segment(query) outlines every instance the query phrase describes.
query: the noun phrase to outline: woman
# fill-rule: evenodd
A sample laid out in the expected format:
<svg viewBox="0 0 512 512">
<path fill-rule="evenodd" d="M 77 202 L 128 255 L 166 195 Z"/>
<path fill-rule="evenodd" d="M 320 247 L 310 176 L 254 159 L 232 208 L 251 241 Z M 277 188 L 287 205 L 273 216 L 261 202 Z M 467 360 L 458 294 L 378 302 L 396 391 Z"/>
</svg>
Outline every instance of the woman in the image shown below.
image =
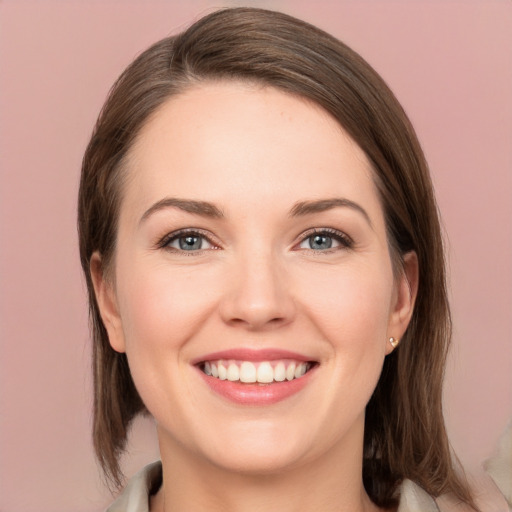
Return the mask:
<svg viewBox="0 0 512 512">
<path fill-rule="evenodd" d="M 280 13 L 246 8 L 218 11 L 198 21 L 182 34 L 160 41 L 137 58 L 119 78 L 101 114 L 84 158 L 79 201 L 80 254 L 88 285 L 93 326 L 95 387 L 94 438 L 97 455 L 107 476 L 120 486 L 122 477 L 118 462 L 132 418 L 146 412 L 156 419 L 162 462 L 143 471 L 109 510 L 179 511 L 184 510 L 396 510 L 410 510 L 414 498 L 422 511 L 437 510 L 432 498 L 448 493 L 471 506 L 473 502 L 464 479 L 456 472 L 445 433 L 441 405 L 442 378 L 450 331 L 442 245 L 436 205 L 425 159 L 410 123 L 390 90 L 364 60 L 336 39 L 307 24 Z"/>
</svg>

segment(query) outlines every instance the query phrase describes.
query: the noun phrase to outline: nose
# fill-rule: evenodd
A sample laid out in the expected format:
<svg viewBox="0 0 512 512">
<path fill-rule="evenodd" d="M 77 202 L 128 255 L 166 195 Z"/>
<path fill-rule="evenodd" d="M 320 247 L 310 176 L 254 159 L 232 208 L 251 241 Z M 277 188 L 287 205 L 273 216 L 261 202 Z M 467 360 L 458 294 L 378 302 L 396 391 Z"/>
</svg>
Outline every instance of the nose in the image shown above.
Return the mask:
<svg viewBox="0 0 512 512">
<path fill-rule="evenodd" d="M 273 329 L 288 324 L 294 320 L 296 309 L 284 267 L 270 254 L 261 254 L 241 257 L 239 261 L 230 268 L 228 280 L 220 307 L 220 313 L 224 321 L 233 326 L 238 326 L 252 331 Z"/>
</svg>

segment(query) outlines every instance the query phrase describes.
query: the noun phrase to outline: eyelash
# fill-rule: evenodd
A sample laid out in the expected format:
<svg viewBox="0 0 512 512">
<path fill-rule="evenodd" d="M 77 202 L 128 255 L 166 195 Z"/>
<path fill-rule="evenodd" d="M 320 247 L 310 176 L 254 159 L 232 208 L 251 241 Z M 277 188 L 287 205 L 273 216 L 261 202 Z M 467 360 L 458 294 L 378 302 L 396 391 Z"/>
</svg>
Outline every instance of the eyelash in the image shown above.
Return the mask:
<svg viewBox="0 0 512 512">
<path fill-rule="evenodd" d="M 354 244 L 353 240 L 346 234 L 338 230 L 331 228 L 315 228 L 305 232 L 301 235 L 301 239 L 299 243 L 294 246 L 296 247 L 302 244 L 308 240 L 315 236 L 326 236 L 335 240 L 340 244 L 340 246 L 321 250 L 315 250 L 311 248 L 305 250 L 317 253 L 330 253 L 342 249 L 349 249 L 353 248 Z"/>
<path fill-rule="evenodd" d="M 214 242 L 210 234 L 199 229 L 191 229 L 185 228 L 165 235 L 157 244 L 157 249 L 164 249 L 184 255 L 191 256 L 196 255 L 206 250 L 216 250 L 220 248 L 219 244 Z M 342 232 L 331 228 L 315 228 L 304 232 L 301 236 L 300 241 L 293 246 L 300 249 L 299 246 L 314 236 L 322 235 L 333 239 L 341 245 L 337 247 L 324 249 L 325 250 L 302 249 L 317 253 L 330 253 L 342 249 L 349 249 L 353 248 L 354 242 L 349 236 Z M 192 250 L 188 251 L 183 249 L 171 248 L 170 244 L 178 239 L 187 237 L 197 237 L 207 241 L 213 248 Z"/>
<path fill-rule="evenodd" d="M 215 250 L 220 248 L 219 244 L 215 243 L 209 233 L 198 229 L 191 229 L 185 228 L 165 235 L 157 244 L 157 248 L 162 249 L 166 249 L 173 252 L 189 256 L 199 253 L 205 250 Z M 186 237 L 197 237 L 207 241 L 207 242 L 213 246 L 211 249 L 205 249 L 191 250 L 189 251 L 170 247 L 170 244 L 175 241 Z"/>
</svg>

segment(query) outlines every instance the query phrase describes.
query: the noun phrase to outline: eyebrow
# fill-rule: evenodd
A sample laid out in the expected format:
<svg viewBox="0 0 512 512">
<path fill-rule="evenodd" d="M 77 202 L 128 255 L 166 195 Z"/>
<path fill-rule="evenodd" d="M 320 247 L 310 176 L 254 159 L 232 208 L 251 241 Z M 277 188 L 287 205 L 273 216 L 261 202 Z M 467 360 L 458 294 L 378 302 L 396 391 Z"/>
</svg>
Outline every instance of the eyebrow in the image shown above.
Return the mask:
<svg viewBox="0 0 512 512">
<path fill-rule="evenodd" d="M 326 211 L 340 207 L 349 208 L 361 214 L 372 228 L 373 229 L 371 220 L 365 209 L 357 203 L 345 198 L 332 198 L 328 199 L 323 199 L 311 201 L 303 201 L 295 204 L 290 211 L 291 217 L 302 216 Z"/>
<path fill-rule="evenodd" d="M 146 220 L 152 215 L 158 211 L 169 208 L 176 208 L 189 213 L 211 218 L 223 218 L 224 216 L 223 212 L 213 204 L 208 202 L 202 201 L 173 198 L 164 198 L 151 206 L 141 217 L 140 222 L 141 223 Z"/>
<path fill-rule="evenodd" d="M 210 218 L 224 218 L 224 212 L 211 202 L 173 198 L 164 198 L 151 206 L 141 217 L 140 222 L 141 223 L 158 211 L 169 208 L 177 208 L 186 212 Z M 340 207 L 350 208 L 360 213 L 365 219 L 371 227 L 373 227 L 369 216 L 365 209 L 358 204 L 348 199 L 342 198 L 324 199 L 298 202 L 290 209 L 290 216 L 295 217 L 303 216 L 326 211 Z"/>
</svg>

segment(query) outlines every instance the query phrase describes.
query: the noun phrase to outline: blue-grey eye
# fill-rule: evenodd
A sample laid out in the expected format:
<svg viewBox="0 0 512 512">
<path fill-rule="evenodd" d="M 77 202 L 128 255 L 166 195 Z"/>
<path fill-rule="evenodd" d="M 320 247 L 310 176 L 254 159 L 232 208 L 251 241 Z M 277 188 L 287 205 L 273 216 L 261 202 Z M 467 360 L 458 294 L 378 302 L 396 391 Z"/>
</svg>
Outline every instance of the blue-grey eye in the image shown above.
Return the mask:
<svg viewBox="0 0 512 512">
<path fill-rule="evenodd" d="M 198 250 L 202 248 L 202 238 L 195 235 L 187 236 L 178 238 L 179 245 L 180 249 L 185 250 Z"/>
<path fill-rule="evenodd" d="M 205 249 L 212 249 L 212 244 L 203 236 L 198 234 L 192 233 L 184 234 L 177 236 L 171 240 L 165 245 L 170 248 L 183 251 L 197 251 Z"/>
<path fill-rule="evenodd" d="M 318 232 L 308 236 L 300 243 L 299 248 L 302 249 L 306 249 L 316 251 L 324 251 L 341 247 L 350 247 L 350 241 L 342 234 L 326 232 Z"/>
<path fill-rule="evenodd" d="M 324 234 L 316 234 L 308 237 L 309 248 L 315 250 L 324 250 L 332 248 L 333 244 L 333 240 L 331 236 L 328 236 Z"/>
</svg>

